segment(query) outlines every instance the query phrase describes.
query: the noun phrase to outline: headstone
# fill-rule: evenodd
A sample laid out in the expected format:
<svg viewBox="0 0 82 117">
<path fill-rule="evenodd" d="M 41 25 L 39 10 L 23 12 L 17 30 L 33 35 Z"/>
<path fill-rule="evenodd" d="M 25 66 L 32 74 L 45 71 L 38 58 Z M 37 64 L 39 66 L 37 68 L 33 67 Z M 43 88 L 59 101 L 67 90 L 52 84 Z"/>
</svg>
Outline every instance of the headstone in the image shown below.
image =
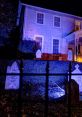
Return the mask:
<svg viewBox="0 0 82 117">
<path fill-rule="evenodd" d="M 39 50 L 37 50 L 36 54 L 36 58 L 41 58 L 41 51 Z"/>
<path fill-rule="evenodd" d="M 71 61 L 73 60 L 73 55 L 72 50 L 68 50 L 68 60 Z"/>
<path fill-rule="evenodd" d="M 74 79 L 79 86 L 79 92 L 82 92 L 82 75 L 73 75 L 72 74 L 71 79 Z M 82 74 L 82 73 L 79 69 L 79 65 L 77 63 L 75 66 L 75 70 L 71 73 L 74 74 Z"/>
<path fill-rule="evenodd" d="M 11 89 L 18 89 L 19 88 L 19 84 L 20 76 L 18 75 L 6 75 L 5 89 L 8 89 L 6 90 Z M 14 73 L 12 74 L 16 73 L 20 73 L 20 71 L 16 61 L 12 63 L 12 65 L 7 67 L 7 73 Z"/>
<path fill-rule="evenodd" d="M 66 95 L 67 103 L 69 103 L 70 102 L 70 104 L 78 104 L 79 103 L 79 86 L 76 81 L 72 79 L 70 80 L 70 85 L 69 85 L 69 82 L 66 84 L 66 93 L 67 95 Z M 69 86 L 71 86 L 69 87 Z M 70 96 L 70 97 L 69 97 Z"/>
<path fill-rule="evenodd" d="M 71 104 L 78 104 L 79 102 L 79 86 L 75 80 L 71 79 Z"/>
</svg>

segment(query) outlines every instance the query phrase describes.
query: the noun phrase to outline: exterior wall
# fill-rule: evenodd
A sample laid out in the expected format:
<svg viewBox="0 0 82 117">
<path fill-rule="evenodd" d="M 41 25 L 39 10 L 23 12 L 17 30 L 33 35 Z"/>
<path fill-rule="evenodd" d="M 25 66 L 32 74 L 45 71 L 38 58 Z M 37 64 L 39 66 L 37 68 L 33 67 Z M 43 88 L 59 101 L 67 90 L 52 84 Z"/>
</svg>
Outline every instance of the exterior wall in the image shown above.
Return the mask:
<svg viewBox="0 0 82 117">
<path fill-rule="evenodd" d="M 31 6 L 33 7 L 27 5 L 25 11 L 24 21 L 23 36 L 23 40 L 33 39 L 34 41 L 34 37 L 37 35 L 43 36 L 43 48 L 42 53 L 47 53 L 52 54 L 53 52 L 53 39 L 59 39 L 59 53 L 63 54 L 67 54 L 68 44 L 67 40 L 65 39 L 65 35 L 66 36 L 73 31 L 75 27 L 74 22 L 75 24 L 75 17 L 73 17 L 73 16 L 58 12 L 54 11 L 41 8 L 35 7 Z M 39 12 L 44 13 L 44 24 L 38 24 L 36 21 L 36 13 Z M 59 28 L 55 27 L 54 28 L 53 21 L 53 17 L 56 16 L 60 17 L 60 21 L 61 19 L 60 24 L 61 22 L 60 26 L 61 25 Z M 78 17 L 77 18 L 78 20 Z"/>
</svg>

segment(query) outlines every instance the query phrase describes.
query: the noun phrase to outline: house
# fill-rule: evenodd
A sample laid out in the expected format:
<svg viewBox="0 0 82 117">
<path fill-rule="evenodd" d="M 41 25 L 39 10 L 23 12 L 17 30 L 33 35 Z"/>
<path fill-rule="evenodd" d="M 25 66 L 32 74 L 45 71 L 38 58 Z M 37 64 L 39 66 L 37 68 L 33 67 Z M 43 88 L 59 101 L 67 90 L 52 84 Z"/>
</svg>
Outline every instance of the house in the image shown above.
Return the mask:
<svg viewBox="0 0 82 117">
<path fill-rule="evenodd" d="M 19 6 L 18 15 L 17 24 L 20 25 L 21 37 L 22 40 L 33 40 L 37 42 L 39 46 L 38 47 L 38 48 L 41 52 L 42 53 L 41 58 L 43 60 L 67 60 L 78 61 L 82 61 L 82 57 L 81 59 L 82 53 L 82 17 L 77 16 L 61 12 L 48 9 L 22 3 L 20 2 Z"/>
</svg>

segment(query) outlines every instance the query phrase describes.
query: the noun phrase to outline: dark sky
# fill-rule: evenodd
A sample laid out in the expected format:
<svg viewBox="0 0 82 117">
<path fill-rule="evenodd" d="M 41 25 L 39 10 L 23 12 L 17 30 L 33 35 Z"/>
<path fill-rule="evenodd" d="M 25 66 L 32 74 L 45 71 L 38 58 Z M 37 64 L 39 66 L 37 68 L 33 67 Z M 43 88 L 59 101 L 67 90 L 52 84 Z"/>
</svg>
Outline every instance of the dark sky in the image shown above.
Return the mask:
<svg viewBox="0 0 82 117">
<path fill-rule="evenodd" d="M 75 15 L 82 16 L 82 5 L 81 0 L 75 0 L 77 1 L 73 0 L 20 0 L 23 1 L 25 3 L 33 5 L 42 7 L 55 10 L 64 12 L 69 13 Z"/>
</svg>

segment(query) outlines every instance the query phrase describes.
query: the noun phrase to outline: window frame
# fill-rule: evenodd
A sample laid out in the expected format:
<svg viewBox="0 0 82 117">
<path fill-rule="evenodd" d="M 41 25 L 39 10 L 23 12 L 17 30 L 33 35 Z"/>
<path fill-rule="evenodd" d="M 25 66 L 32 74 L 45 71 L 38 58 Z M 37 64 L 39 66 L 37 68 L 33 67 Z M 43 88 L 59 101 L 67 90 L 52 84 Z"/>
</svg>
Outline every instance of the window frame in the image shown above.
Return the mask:
<svg viewBox="0 0 82 117">
<path fill-rule="evenodd" d="M 44 40 L 44 36 L 42 35 L 34 35 L 34 39 L 36 42 L 36 37 L 41 37 L 42 39 L 42 47 L 41 52 L 43 52 Z"/>
<path fill-rule="evenodd" d="M 43 12 L 37 11 L 36 12 L 36 23 L 40 25 L 43 25 L 44 24 L 44 20 L 45 14 Z M 38 12 L 39 14 L 43 14 L 43 23 L 38 23 L 37 20 L 38 22 L 37 16 Z"/>
<path fill-rule="evenodd" d="M 55 54 L 59 54 L 60 50 L 59 52 L 60 48 L 60 42 L 58 38 L 53 38 L 52 41 L 52 53 Z M 54 53 L 53 48 L 54 50 L 53 41 L 54 40 L 58 40 L 59 42 L 58 49 L 58 53 Z"/>
<path fill-rule="evenodd" d="M 54 15 L 53 17 L 53 26 L 56 28 L 61 28 L 61 17 L 59 16 Z M 60 18 L 60 26 L 55 26 L 54 24 L 55 24 L 54 20 L 55 21 L 54 19 L 55 17 Z"/>
</svg>

